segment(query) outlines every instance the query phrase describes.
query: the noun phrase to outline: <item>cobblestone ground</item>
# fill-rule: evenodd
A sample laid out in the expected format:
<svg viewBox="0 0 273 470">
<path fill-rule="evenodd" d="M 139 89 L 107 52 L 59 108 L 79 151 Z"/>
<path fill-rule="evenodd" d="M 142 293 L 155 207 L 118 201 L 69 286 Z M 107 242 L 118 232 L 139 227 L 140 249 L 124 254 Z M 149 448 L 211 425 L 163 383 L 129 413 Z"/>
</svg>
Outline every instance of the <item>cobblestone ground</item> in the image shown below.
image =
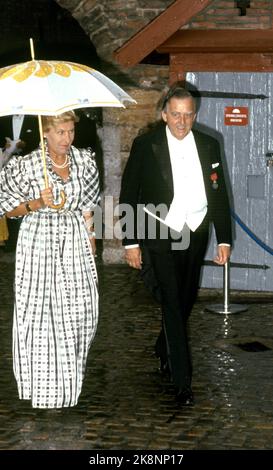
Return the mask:
<svg viewBox="0 0 273 470">
<path fill-rule="evenodd" d="M 144 449 L 220 450 L 243 449 L 273 449 L 273 297 L 269 295 L 257 298 L 250 296 L 246 299 L 239 296 L 239 301 L 250 302 L 247 312 L 227 316 L 206 312 L 205 307 L 208 303 L 219 302 L 219 291 L 202 291 L 191 317 L 189 327 L 194 370 L 193 387 L 196 403 L 193 408 L 184 408 L 176 405 L 171 384 L 164 381 L 157 370 L 158 364 L 153 352 L 153 345 L 160 326 L 160 310 L 144 287 L 136 272 L 124 266 L 98 266 L 99 271 L 101 300 L 99 329 L 90 351 L 83 391 L 77 407 L 63 410 L 34 410 L 25 402 L 18 399 L 12 370 L 11 339 L 13 295 L 12 289 L 14 265 L 6 254 L 0 260 L 1 337 L 0 354 L 0 450 L 64 450 L 121 449 L 125 450 Z"/>
</svg>

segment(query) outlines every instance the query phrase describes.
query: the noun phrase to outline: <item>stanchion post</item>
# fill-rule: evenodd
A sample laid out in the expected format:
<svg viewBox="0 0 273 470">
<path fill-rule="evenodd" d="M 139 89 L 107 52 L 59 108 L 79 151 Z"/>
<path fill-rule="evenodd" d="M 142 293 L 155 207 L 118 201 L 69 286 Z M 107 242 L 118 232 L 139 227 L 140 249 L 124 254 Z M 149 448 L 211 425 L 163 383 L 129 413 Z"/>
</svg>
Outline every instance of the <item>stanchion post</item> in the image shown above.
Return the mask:
<svg viewBox="0 0 273 470">
<path fill-rule="evenodd" d="M 224 314 L 229 315 L 227 314 L 239 313 L 247 310 L 248 306 L 241 304 L 230 304 L 229 301 L 230 279 L 230 264 L 228 260 L 223 267 L 223 304 L 207 305 L 204 310 L 215 313 Z"/>
</svg>

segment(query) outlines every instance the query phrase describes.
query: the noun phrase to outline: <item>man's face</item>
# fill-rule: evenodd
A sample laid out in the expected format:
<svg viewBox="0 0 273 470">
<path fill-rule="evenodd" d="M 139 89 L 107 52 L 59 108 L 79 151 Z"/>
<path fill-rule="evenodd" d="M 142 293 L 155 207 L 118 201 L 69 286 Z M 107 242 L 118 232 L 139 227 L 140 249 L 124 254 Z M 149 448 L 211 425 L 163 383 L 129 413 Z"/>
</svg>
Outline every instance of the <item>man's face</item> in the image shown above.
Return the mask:
<svg viewBox="0 0 273 470">
<path fill-rule="evenodd" d="M 162 118 L 167 124 L 169 128 L 172 135 L 181 141 L 190 132 L 196 116 L 194 103 L 193 99 L 189 97 L 183 98 L 172 97 L 166 106 L 166 109 L 162 111 Z"/>
</svg>

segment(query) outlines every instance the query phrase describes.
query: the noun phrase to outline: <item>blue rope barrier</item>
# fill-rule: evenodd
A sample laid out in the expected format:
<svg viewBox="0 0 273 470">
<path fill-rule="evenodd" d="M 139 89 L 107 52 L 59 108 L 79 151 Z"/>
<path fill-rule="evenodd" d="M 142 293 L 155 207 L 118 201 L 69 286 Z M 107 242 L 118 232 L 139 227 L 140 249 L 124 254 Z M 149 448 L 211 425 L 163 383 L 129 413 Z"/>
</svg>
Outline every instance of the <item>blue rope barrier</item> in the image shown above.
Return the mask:
<svg viewBox="0 0 273 470">
<path fill-rule="evenodd" d="M 273 255 L 273 249 L 268 246 L 253 233 L 244 223 L 239 217 L 236 213 L 231 210 L 231 214 L 234 219 L 249 236 L 261 247 L 267 252 L 272 255 Z"/>
</svg>

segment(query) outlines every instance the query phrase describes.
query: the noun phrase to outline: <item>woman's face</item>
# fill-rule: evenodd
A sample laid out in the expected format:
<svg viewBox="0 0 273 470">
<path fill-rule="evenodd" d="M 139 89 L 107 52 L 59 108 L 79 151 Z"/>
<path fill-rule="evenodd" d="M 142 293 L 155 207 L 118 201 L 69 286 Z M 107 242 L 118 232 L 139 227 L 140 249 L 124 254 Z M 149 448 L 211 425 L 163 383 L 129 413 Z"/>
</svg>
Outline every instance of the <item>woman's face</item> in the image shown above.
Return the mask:
<svg viewBox="0 0 273 470">
<path fill-rule="evenodd" d="M 57 156 L 64 156 L 67 154 L 74 139 L 75 130 L 75 126 L 73 121 L 69 121 L 65 122 L 62 122 L 56 125 L 51 127 L 47 132 L 43 132 L 47 140 L 48 148 L 49 152 L 54 154 Z"/>
</svg>

